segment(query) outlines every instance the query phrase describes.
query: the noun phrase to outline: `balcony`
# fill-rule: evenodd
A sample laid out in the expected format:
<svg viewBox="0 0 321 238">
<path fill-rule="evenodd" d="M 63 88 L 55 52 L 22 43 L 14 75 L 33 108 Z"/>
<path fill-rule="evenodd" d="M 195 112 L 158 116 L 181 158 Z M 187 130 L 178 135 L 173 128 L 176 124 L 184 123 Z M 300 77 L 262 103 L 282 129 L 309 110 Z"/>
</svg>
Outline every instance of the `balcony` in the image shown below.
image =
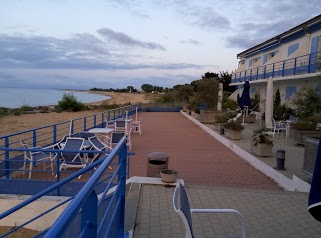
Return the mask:
<svg viewBox="0 0 321 238">
<path fill-rule="evenodd" d="M 245 80 L 252 81 L 263 80 L 270 77 L 275 78 L 280 78 L 290 76 L 299 75 L 303 75 L 316 73 L 320 65 L 318 61 L 321 56 L 321 52 L 305 55 L 273 63 L 235 73 L 231 74 L 231 85 L 236 85 L 239 83 L 247 81 Z"/>
</svg>

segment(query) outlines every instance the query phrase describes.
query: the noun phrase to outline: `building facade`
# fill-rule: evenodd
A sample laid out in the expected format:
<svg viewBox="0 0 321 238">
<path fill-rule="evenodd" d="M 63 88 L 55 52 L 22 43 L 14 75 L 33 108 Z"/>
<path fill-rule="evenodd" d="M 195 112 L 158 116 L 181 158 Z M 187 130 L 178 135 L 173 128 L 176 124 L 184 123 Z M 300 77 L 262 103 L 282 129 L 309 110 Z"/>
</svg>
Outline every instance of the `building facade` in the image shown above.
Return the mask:
<svg viewBox="0 0 321 238">
<path fill-rule="evenodd" d="M 261 103 L 260 108 L 264 110 L 264 104 L 266 93 L 267 78 L 273 77 L 274 92 L 274 96 L 277 89 L 279 89 L 281 96 L 281 102 L 291 106 L 291 100 L 295 94 L 307 86 L 311 86 L 319 88 L 321 93 L 321 14 L 289 30 L 266 41 L 242 52 L 237 55 L 237 58 L 240 59 L 238 68 L 231 76 L 231 86 L 237 86 L 239 87 L 229 98 L 236 100 L 237 94 L 241 95 L 244 82 L 248 80 L 251 86 L 250 93 L 252 98 L 256 92 L 260 95 Z"/>
</svg>

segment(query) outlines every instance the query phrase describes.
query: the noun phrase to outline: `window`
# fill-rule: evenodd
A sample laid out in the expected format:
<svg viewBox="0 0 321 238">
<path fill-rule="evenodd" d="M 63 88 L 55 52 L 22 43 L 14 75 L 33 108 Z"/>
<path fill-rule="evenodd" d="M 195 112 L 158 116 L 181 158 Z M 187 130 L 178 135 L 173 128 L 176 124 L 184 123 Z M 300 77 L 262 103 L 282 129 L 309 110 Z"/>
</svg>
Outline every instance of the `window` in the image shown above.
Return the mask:
<svg viewBox="0 0 321 238">
<path fill-rule="evenodd" d="M 294 94 L 297 92 L 295 91 L 297 91 L 295 86 L 291 86 L 293 87 L 286 87 L 285 94 L 285 100 L 286 100 Z"/>
<path fill-rule="evenodd" d="M 288 47 L 288 56 L 289 56 L 296 51 L 299 47 L 299 43 L 297 43 Z"/>
</svg>

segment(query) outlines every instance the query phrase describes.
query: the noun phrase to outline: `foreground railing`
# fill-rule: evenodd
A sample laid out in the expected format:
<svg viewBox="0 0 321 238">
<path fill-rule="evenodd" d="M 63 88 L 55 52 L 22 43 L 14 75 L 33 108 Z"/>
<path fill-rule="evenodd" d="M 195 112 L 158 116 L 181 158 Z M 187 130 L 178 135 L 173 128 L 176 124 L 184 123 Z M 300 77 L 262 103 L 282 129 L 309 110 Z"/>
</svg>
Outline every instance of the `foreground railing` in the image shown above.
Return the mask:
<svg viewBox="0 0 321 238">
<path fill-rule="evenodd" d="M 235 73 L 232 73 L 231 78 L 231 83 L 245 82 L 246 80 L 251 81 L 257 80 L 266 79 L 270 77 L 274 78 L 275 77 L 283 77 L 287 76 L 307 74 L 311 73 L 315 73 L 320 65 L 321 50 L 320 52 L 305 55 L 269 64 L 239 72 Z"/>
<path fill-rule="evenodd" d="M 116 147 L 106 156 L 80 170 L 75 172 L 66 178 L 47 188 L 10 209 L 0 215 L 0 219 L 3 223 L 9 216 L 16 216 L 23 209 L 38 201 L 37 200 L 51 194 L 55 191 L 58 193 L 62 186 L 67 186 L 70 182 L 87 173 L 92 173 L 92 175 L 79 192 L 73 197 L 65 197 L 61 202 L 29 219 L 5 234 L 1 234 L 1 237 L 5 237 L 15 232 L 23 227 L 28 227 L 40 220 L 47 219 L 53 220 L 53 225 L 41 230 L 35 237 L 124 237 L 125 186 L 126 175 L 127 149 L 125 141 L 126 137 L 123 137 Z M 54 219 L 55 211 L 65 205 L 69 204 L 55 222 Z M 108 173 L 109 167 L 114 160 L 116 165 L 112 174 Z M 41 150 L 49 152 L 59 152 L 59 150 Z M 106 153 L 106 151 L 91 151 L 94 153 Z M 0 148 L 0 149 L 6 151 L 10 150 L 6 148 Z M 37 224 L 32 227 L 37 230 Z M 9 149 L 20 151 L 21 149 Z M 73 153 L 78 151 L 69 151 Z"/>
<path fill-rule="evenodd" d="M 20 141 L 23 140 L 32 147 L 54 145 L 66 135 L 71 135 L 81 131 L 85 131 L 97 127 L 106 127 L 106 121 L 111 120 L 128 115 L 129 117 L 133 116 L 136 112 L 137 105 L 130 105 L 127 106 L 94 114 L 84 117 L 72 119 L 71 120 L 49 125 L 7 135 L 0 137 L 0 146 L 12 150 L 0 150 L 0 177 L 3 179 L 12 179 L 12 173 L 21 169 L 24 160 L 23 153 L 18 150 L 13 150 L 21 147 Z"/>
</svg>

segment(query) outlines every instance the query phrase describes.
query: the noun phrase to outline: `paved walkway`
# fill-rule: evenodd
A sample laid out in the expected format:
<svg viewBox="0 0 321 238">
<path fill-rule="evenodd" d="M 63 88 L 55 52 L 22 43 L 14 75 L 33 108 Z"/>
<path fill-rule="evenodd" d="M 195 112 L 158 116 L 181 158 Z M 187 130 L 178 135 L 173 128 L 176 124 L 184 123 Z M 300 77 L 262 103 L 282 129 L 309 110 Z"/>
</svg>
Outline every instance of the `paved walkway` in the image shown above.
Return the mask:
<svg viewBox="0 0 321 238">
<path fill-rule="evenodd" d="M 131 157 L 130 176 L 147 176 L 147 154 L 158 151 L 165 152 L 169 155 L 169 168 L 178 171 L 179 177 L 189 184 L 194 184 L 249 188 L 266 189 L 279 189 L 278 185 L 253 167 L 241 158 L 208 134 L 180 113 L 146 112 L 138 115 L 144 119 L 142 121 L 143 135 L 134 134 L 132 138 L 133 142 L 133 146 L 132 150 L 137 154 Z"/>
<path fill-rule="evenodd" d="M 131 158 L 130 176 L 146 176 L 147 166 L 147 155 L 152 152 L 161 151 L 168 153 L 170 157 L 169 167 L 178 171 L 179 177 L 184 180 L 192 208 L 232 208 L 240 210 L 246 218 L 247 237 L 321 237 L 321 226 L 319 222 L 315 221 L 307 211 L 308 193 L 288 192 L 282 190 L 270 179 L 253 168 L 253 167 L 179 113 L 140 113 L 139 117 L 143 117 L 143 135 L 133 135 L 133 150 L 137 154 Z M 172 200 L 174 187 L 167 187 L 159 185 L 146 185 L 142 186 L 139 203 L 134 237 L 184 237 L 184 227 L 179 217 L 173 209 Z M 196 237 L 220 237 L 235 236 L 240 234 L 239 220 L 232 215 L 197 214 L 193 219 L 194 232 Z"/>
</svg>

